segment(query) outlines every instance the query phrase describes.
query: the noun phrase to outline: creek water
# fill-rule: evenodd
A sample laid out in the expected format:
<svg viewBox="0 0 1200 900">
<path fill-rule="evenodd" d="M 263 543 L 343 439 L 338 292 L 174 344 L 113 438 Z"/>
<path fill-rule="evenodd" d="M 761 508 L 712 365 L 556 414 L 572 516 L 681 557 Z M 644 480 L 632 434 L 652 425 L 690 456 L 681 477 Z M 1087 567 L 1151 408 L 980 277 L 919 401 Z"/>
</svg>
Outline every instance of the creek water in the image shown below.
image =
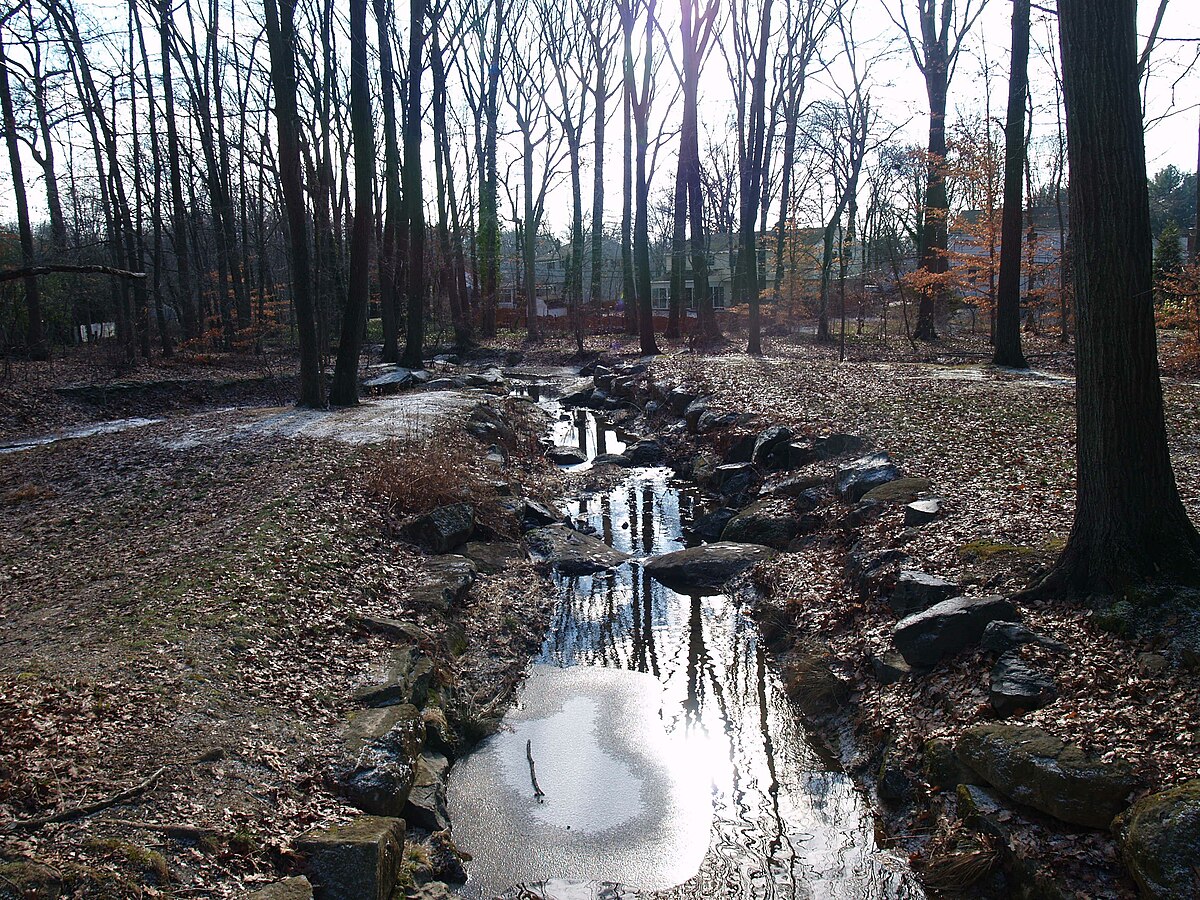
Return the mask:
<svg viewBox="0 0 1200 900">
<path fill-rule="evenodd" d="M 638 561 L 683 547 L 681 529 L 702 498 L 665 468 L 635 468 L 616 485 L 562 499 L 566 512 L 633 559 L 615 570 L 585 577 L 557 577 L 560 599 L 539 655 L 502 729 L 452 769 L 447 796 L 457 844 L 473 855 L 462 895 L 579 898 L 646 896 L 681 898 L 916 898 L 924 896 L 903 860 L 877 847 L 870 808 L 848 777 L 821 762 L 789 707 L 783 687 L 742 601 L 725 593 L 678 593 L 651 579 Z M 553 442 L 580 446 L 590 458 L 625 448 L 621 433 L 591 413 L 565 413 L 543 387 L 534 391 L 553 419 Z"/>
</svg>

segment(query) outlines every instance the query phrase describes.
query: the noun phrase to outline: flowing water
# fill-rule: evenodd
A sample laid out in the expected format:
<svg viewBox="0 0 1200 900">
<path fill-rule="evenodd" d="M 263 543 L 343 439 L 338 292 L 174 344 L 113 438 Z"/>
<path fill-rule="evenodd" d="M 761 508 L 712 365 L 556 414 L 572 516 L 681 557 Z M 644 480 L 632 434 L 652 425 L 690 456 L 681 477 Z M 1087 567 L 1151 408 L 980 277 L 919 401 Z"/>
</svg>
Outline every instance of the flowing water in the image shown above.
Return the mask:
<svg viewBox="0 0 1200 900">
<path fill-rule="evenodd" d="M 456 842 L 474 856 L 463 895 L 488 898 L 522 884 L 519 896 L 573 898 L 623 897 L 637 893 L 680 898 L 917 898 L 923 895 L 903 861 L 876 847 L 871 809 L 846 776 L 822 764 L 788 706 L 779 678 L 742 603 L 727 594 L 679 594 L 652 580 L 637 561 L 682 547 L 681 528 L 700 498 L 663 468 L 637 468 L 614 487 L 563 499 L 568 513 L 634 559 L 612 572 L 557 580 L 561 597 L 540 654 L 502 730 L 453 768 L 447 793 Z M 585 444 L 589 458 L 623 444 L 621 436 L 590 413 L 566 413 L 543 395 L 540 403 L 555 416 L 554 442 Z"/>
</svg>

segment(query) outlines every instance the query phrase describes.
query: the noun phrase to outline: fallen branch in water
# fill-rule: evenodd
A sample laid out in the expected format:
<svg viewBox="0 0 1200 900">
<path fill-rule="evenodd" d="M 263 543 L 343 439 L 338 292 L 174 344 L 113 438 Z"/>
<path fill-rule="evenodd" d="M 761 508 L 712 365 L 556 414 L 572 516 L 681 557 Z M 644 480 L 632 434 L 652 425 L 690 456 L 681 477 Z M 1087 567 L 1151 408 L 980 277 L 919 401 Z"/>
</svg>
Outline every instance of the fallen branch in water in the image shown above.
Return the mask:
<svg viewBox="0 0 1200 900">
<path fill-rule="evenodd" d="M 135 786 L 103 800 L 77 806 L 46 816 L 9 822 L 0 824 L 0 833 L 26 829 L 37 829 L 49 824 L 63 822 L 87 816 L 123 803 L 144 793 L 153 787 L 166 769 L 164 765 L 142 782 Z"/>
<path fill-rule="evenodd" d="M 531 740 L 527 740 L 527 747 L 526 747 L 532 785 L 534 789 L 534 795 L 540 802 L 545 795 L 538 784 L 535 769 L 535 765 L 531 749 Z"/>
</svg>

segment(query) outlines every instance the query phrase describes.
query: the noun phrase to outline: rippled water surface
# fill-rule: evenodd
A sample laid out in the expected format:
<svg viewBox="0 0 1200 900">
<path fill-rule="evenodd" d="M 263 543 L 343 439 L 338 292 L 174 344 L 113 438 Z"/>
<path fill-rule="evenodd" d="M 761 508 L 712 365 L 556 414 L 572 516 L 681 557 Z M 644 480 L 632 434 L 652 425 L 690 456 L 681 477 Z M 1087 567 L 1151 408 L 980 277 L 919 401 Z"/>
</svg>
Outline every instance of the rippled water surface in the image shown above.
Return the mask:
<svg viewBox="0 0 1200 900">
<path fill-rule="evenodd" d="M 923 896 L 903 861 L 877 848 L 869 808 L 846 776 L 827 770 L 804 738 L 750 617 L 733 597 L 677 593 L 650 579 L 637 560 L 681 548 L 681 520 L 697 500 L 663 468 L 633 469 L 616 488 L 564 500 L 574 518 L 584 517 L 605 541 L 635 557 L 612 573 L 558 580 L 562 597 L 530 679 L 502 731 L 454 768 L 448 788 L 455 839 L 473 854 L 465 896 L 488 897 L 522 882 L 525 895 L 562 898 L 630 896 L 634 892 L 680 898 L 913 898 Z M 535 798 L 529 758 L 544 796 Z"/>
</svg>

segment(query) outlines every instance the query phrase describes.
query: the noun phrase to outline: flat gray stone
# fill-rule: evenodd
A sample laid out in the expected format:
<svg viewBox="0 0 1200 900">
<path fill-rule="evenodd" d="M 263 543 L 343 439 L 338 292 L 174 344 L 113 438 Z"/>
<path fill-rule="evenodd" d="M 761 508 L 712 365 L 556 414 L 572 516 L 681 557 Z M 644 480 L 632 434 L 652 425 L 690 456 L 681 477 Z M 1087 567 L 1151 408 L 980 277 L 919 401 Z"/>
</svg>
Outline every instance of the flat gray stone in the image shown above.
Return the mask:
<svg viewBox="0 0 1200 900">
<path fill-rule="evenodd" d="M 900 473 L 888 454 L 884 452 L 876 452 L 859 458 L 837 468 L 836 484 L 839 495 L 851 502 L 856 502 L 874 488 L 899 478 Z"/>
<path fill-rule="evenodd" d="M 921 611 L 955 596 L 960 591 L 957 583 L 926 573 L 910 569 L 903 569 L 899 574 L 895 588 L 889 598 L 889 604 L 896 614 L 903 617 Z"/>
<path fill-rule="evenodd" d="M 412 371 L 405 368 L 400 368 L 386 372 L 364 381 L 364 387 L 378 389 L 385 391 L 392 390 L 398 390 L 414 383 L 415 379 Z"/>
<path fill-rule="evenodd" d="M 1019 712 L 1027 712 L 1045 707 L 1057 699 L 1058 694 L 1054 679 L 1048 674 L 1034 667 L 1020 658 L 1017 650 L 1010 650 L 1002 655 L 993 668 L 990 675 L 989 695 L 991 704 L 998 717 L 1006 718 Z"/>
<path fill-rule="evenodd" d="M 266 886 L 248 895 L 247 900 L 313 900 L 314 894 L 312 885 L 304 875 L 285 879 Z"/>
<path fill-rule="evenodd" d="M 302 835 L 294 841 L 294 848 L 306 857 L 314 884 L 316 900 L 389 900 L 399 874 L 405 835 L 405 823 L 400 819 L 391 817 L 361 816 L 348 824 L 313 830 Z"/>
<path fill-rule="evenodd" d="M 682 592 L 693 591 L 703 592 L 721 587 L 729 580 L 757 563 L 775 557 L 776 551 L 772 548 L 756 544 L 721 541 L 696 547 L 670 552 L 644 561 L 640 564 L 654 578 L 668 587 Z"/>
<path fill-rule="evenodd" d="M 599 539 L 579 532 L 560 524 L 537 528 L 526 533 L 525 540 L 530 552 L 538 559 L 565 575 L 584 575 L 612 569 L 629 559 L 628 555 L 609 546 Z"/>
<path fill-rule="evenodd" d="M 1011 602 L 999 595 L 981 598 L 957 597 L 936 604 L 930 608 L 902 619 L 895 627 L 893 637 L 896 647 L 910 665 L 925 668 L 933 666 L 944 657 L 955 654 L 979 641 L 988 623 L 995 620 L 1016 621 L 1020 616 Z"/>
<path fill-rule="evenodd" d="M 1132 767 L 1123 760 L 1103 761 L 1037 727 L 998 723 L 976 726 L 966 730 L 958 739 L 957 752 L 962 760 L 998 791 L 1011 799 L 1066 822 L 1092 828 L 1106 829 L 1117 814 L 1127 806 L 1128 795 L 1140 786 Z"/>
</svg>

